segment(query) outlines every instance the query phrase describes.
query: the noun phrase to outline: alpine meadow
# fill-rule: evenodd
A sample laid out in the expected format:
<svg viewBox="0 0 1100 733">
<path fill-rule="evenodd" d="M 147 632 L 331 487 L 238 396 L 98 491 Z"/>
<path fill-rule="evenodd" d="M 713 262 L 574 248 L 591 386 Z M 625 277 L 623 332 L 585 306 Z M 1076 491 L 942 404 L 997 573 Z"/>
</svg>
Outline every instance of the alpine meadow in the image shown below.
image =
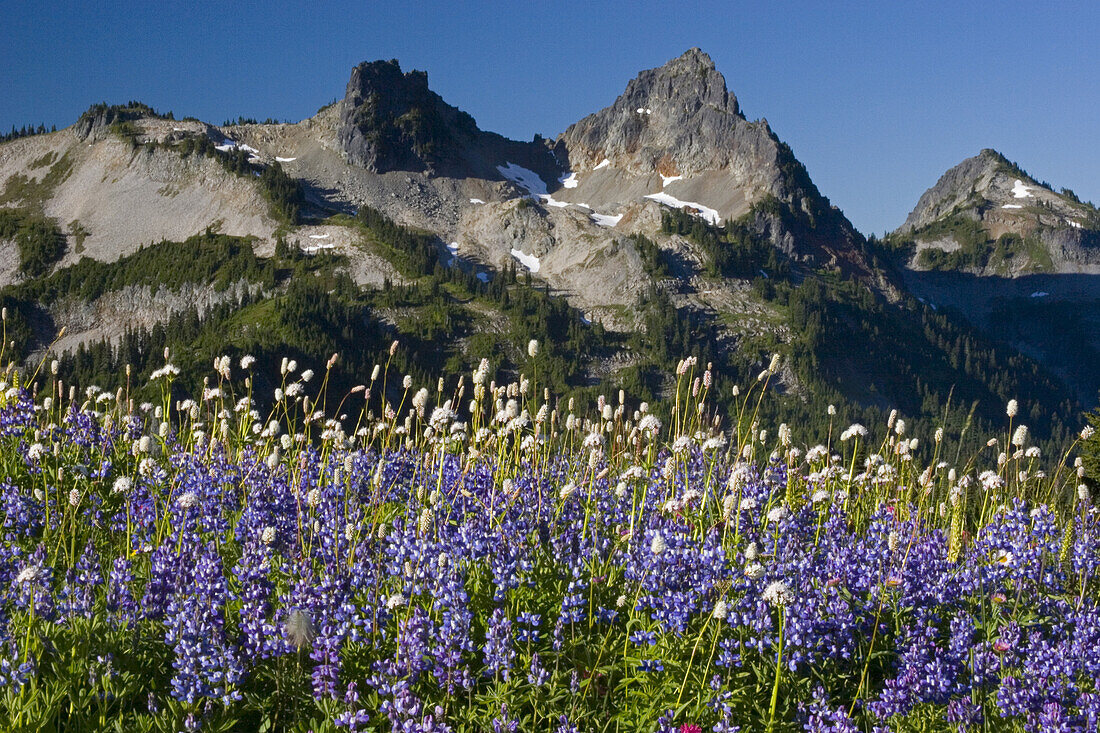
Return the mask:
<svg viewBox="0 0 1100 733">
<path fill-rule="evenodd" d="M 1100 367 L 1100 209 L 988 147 L 946 171 L 893 232 L 865 237 L 820 191 L 793 150 L 764 119 L 750 120 L 707 52 L 694 48 L 631 79 L 617 99 L 554 136 L 518 141 L 485 129 L 393 59 L 353 67 L 344 94 L 299 123 L 239 118 L 218 125 L 137 102 L 92 104 L 71 126 L 22 125 L 0 139 L 0 729 L 13 731 L 518 732 L 574 733 L 1088 731 L 1100 730 Z"/>
</svg>

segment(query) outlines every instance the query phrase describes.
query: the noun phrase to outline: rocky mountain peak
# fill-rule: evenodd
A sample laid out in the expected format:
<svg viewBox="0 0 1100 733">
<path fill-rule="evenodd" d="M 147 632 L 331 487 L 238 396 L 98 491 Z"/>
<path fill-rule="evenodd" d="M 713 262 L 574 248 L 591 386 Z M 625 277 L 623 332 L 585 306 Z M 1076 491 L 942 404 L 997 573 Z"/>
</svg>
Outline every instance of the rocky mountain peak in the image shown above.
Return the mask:
<svg viewBox="0 0 1100 733">
<path fill-rule="evenodd" d="M 766 125 L 747 122 L 741 114 L 736 96 L 728 91 L 725 80 L 708 54 L 696 47 L 660 67 L 643 71 L 636 76 L 612 105 L 575 123 L 560 137 L 569 152 L 570 164 L 575 168 L 593 167 L 606 158 L 617 167 L 641 174 L 656 172 L 668 175 L 689 175 L 706 170 L 720 170 L 728 167 L 741 148 L 774 155 L 774 145 Z"/>
<path fill-rule="evenodd" d="M 555 162 L 547 147 L 542 143 L 513 141 L 496 134 L 480 130 L 471 115 L 447 103 L 428 87 L 427 72 L 415 70 L 403 73 L 397 60 L 362 62 L 353 69 L 341 105 L 337 139 L 349 162 L 376 173 L 403 170 L 460 178 L 473 177 L 500 178 L 495 166 L 510 160 L 543 174 L 550 181 L 557 172 Z"/>
<path fill-rule="evenodd" d="M 698 48 L 692 48 L 659 68 L 643 71 L 629 83 L 624 93 L 615 104 L 626 104 L 628 111 L 630 103 L 646 104 L 641 108 L 652 110 L 654 105 L 669 106 L 691 112 L 707 107 L 733 115 L 740 115 L 737 98 L 728 91 L 724 77 L 716 68 L 710 56 Z"/>
<path fill-rule="evenodd" d="M 946 171 L 932 188 L 926 191 L 898 231 L 905 234 L 919 230 L 945 218 L 962 215 L 979 222 L 999 220 L 998 230 L 1019 232 L 1027 229 L 1061 227 L 1081 228 L 1083 217 L 1089 218 L 1089 208 L 1074 198 L 1051 190 L 1047 184 L 1041 184 L 996 150 L 987 148 Z"/>
<path fill-rule="evenodd" d="M 338 139 L 350 162 L 379 173 L 391 170 L 419 170 L 432 169 L 444 161 L 456 145 L 469 142 L 478 130 L 472 117 L 447 104 L 429 89 L 426 71 L 403 72 L 396 60 L 361 63 L 352 70 L 341 109 Z"/>
</svg>

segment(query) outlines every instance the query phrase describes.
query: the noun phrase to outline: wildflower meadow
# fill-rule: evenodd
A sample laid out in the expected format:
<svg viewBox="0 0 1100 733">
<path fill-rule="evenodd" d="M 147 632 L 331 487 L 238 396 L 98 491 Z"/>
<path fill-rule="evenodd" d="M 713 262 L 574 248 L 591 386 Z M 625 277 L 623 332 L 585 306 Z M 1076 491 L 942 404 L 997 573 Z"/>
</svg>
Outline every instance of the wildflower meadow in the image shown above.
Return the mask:
<svg viewBox="0 0 1100 733">
<path fill-rule="evenodd" d="M 171 360 L 139 381 L 162 395 L 155 401 L 64 384 L 45 362 L 39 371 L 8 367 L 0 393 L 0 682 L 0 728 L 13 731 L 665 731 L 1096 731 L 1100 722 L 1100 614 L 1097 579 L 1098 515 L 1068 446 L 1063 458 L 1041 456 L 1009 403 L 1003 432 L 974 457 L 949 450 L 951 435 L 910 436 L 901 417 L 879 426 L 837 424 L 824 445 L 800 445 L 797 425 L 757 424 L 778 360 L 737 391 L 733 415 L 714 411 L 711 369 L 688 357 L 677 368 L 675 393 L 658 410 L 619 392 L 586 406 L 556 399 L 539 384 L 534 341 L 529 369 L 506 385 L 493 382 L 488 367 L 421 386 L 383 364 L 348 394 L 328 394 L 332 360 L 312 371 L 285 359 L 266 415 L 257 408 L 251 357 L 217 359 L 204 388 L 190 399 L 175 398 Z"/>
</svg>

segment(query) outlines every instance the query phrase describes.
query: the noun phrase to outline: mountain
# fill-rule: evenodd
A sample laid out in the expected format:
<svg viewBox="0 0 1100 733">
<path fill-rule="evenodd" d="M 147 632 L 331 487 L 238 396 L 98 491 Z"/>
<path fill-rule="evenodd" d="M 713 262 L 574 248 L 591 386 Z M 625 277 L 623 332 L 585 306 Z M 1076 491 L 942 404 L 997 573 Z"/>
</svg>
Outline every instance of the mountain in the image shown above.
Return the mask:
<svg viewBox="0 0 1100 733">
<path fill-rule="evenodd" d="M 951 308 L 986 333 L 1037 359 L 1070 385 L 1084 402 L 1093 404 L 1100 386 L 1100 370 L 1095 369 L 1100 357 L 1100 211 L 1065 188 L 1058 193 L 1048 184 L 1039 182 L 997 151 L 986 149 L 948 170 L 920 199 L 904 224 L 886 239 L 898 263 L 908 290 L 939 307 Z"/>
<path fill-rule="evenodd" d="M 670 395 L 675 362 L 688 353 L 713 364 L 725 405 L 735 384 L 748 385 L 777 351 L 786 357 L 772 384 L 780 394 L 771 416 L 828 430 L 830 419 L 812 406 L 836 402 L 844 419 L 873 422 L 895 406 L 916 420 L 937 421 L 951 408 L 959 420 L 997 421 L 1008 398 L 1034 399 L 1036 435 L 1062 436 L 1080 410 L 1079 398 L 1049 368 L 966 317 L 939 312 L 912 286 L 902 249 L 867 242 L 815 186 L 807 170 L 764 120 L 748 120 L 709 56 L 692 48 L 664 65 L 639 73 L 610 105 L 572 124 L 553 140 L 515 141 L 479 128 L 473 118 L 432 91 L 424 71 L 403 71 L 397 61 L 366 62 L 353 69 L 343 98 L 294 125 L 245 121 L 220 126 L 158 112 L 140 103 L 92 106 L 71 128 L 0 143 L 0 299 L 10 310 L 9 336 L 36 358 L 59 353 L 65 383 L 114 385 L 126 364 L 149 374 L 168 346 L 187 372 L 199 373 L 221 351 L 317 360 L 317 353 L 341 353 L 340 372 L 349 385 L 387 357 L 392 339 L 404 345 L 393 366 L 424 379 L 469 369 L 486 356 L 503 377 L 523 367 L 529 338 L 544 342 L 539 377 L 560 392 L 622 388 L 644 400 Z M 983 183 L 946 184 L 921 204 L 927 211 L 956 211 L 959 186 L 993 194 L 1004 186 L 994 174 L 961 172 L 954 178 Z M 915 212 L 912 230 L 897 237 L 921 237 L 937 223 Z"/>
<path fill-rule="evenodd" d="M 758 234 L 765 236 L 789 257 L 818 264 L 840 265 L 847 271 L 868 275 L 869 270 L 853 248 L 860 238 L 846 218 L 821 195 L 787 145 L 780 141 L 765 120 L 749 122 L 709 56 L 696 47 L 661 67 L 641 72 L 611 105 L 571 125 L 556 141 L 570 164 L 569 185 L 554 196 L 566 202 L 584 202 L 623 211 L 629 216 L 639 200 L 652 200 L 696 212 L 713 223 L 747 217 Z"/>
<path fill-rule="evenodd" d="M 927 269 L 962 270 L 983 274 L 1017 275 L 1041 272 L 1100 272 L 1100 210 L 1081 201 L 1068 189 L 1056 194 L 1048 185 L 1041 184 L 995 150 L 986 149 L 947 171 L 933 187 L 926 191 L 895 235 L 912 241 L 912 267 Z"/>
</svg>

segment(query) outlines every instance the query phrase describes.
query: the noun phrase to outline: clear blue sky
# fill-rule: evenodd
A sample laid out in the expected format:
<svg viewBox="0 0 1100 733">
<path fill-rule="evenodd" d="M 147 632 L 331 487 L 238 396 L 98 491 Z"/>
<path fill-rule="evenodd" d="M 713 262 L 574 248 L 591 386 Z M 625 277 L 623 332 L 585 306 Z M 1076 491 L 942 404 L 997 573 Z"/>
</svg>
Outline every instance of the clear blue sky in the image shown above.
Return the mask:
<svg viewBox="0 0 1100 733">
<path fill-rule="evenodd" d="M 304 3 L 29 2 L 8 0 L 0 13 L 5 26 L 0 52 L 0 129 L 31 123 L 69 125 L 93 102 L 138 99 L 157 108 L 218 123 L 239 116 L 300 120 L 342 94 L 351 67 L 362 60 L 398 58 L 403 67 L 427 70 L 431 86 L 449 102 L 471 113 L 482 127 L 521 139 L 556 135 L 578 118 L 609 104 L 638 70 L 657 66 L 695 45 L 710 53 L 750 119 L 765 117 L 805 164 L 817 185 L 865 234 L 894 228 L 944 170 L 984 147 L 996 148 L 1041 180 L 1074 189 L 1083 200 L 1100 201 L 1100 2 L 910 2 L 779 2 L 503 2 L 326 0 Z"/>
</svg>

